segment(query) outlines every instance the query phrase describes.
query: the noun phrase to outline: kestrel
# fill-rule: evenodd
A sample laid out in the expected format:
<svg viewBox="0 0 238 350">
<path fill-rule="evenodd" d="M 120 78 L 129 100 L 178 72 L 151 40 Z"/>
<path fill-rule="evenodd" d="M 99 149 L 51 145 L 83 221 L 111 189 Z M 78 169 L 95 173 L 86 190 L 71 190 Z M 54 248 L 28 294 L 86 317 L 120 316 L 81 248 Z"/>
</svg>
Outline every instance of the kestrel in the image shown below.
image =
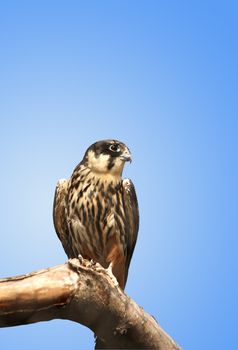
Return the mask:
<svg viewBox="0 0 238 350">
<path fill-rule="evenodd" d="M 68 257 L 73 258 L 79 255 L 86 259 L 93 260 L 99 263 L 105 268 L 111 267 L 113 273 L 122 289 L 125 289 L 129 266 L 136 242 L 139 225 L 139 215 L 137 199 L 135 189 L 131 180 L 127 179 L 122 179 L 122 173 L 125 162 L 131 161 L 131 154 L 128 148 L 124 143 L 114 140 L 106 140 L 96 142 L 88 148 L 82 160 L 74 170 L 69 180 L 61 180 L 57 183 L 54 201 L 53 215 L 55 228 L 58 236 Z"/>
</svg>

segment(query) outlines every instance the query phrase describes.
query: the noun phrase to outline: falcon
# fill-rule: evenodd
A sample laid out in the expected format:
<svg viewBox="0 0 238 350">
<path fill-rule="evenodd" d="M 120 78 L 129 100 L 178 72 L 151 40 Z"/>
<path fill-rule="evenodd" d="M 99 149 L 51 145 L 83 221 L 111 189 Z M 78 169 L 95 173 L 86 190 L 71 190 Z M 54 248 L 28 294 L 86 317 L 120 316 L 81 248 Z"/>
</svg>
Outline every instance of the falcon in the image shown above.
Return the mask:
<svg viewBox="0 0 238 350">
<path fill-rule="evenodd" d="M 73 172 L 69 180 L 59 180 L 56 187 L 53 209 L 53 216 L 55 229 L 66 253 L 69 258 L 76 258 L 80 255 L 84 258 L 100 263 L 105 268 L 110 268 L 113 274 L 116 278 L 121 288 L 125 288 L 130 263 L 136 242 L 139 225 L 139 217 L 138 204 L 135 189 L 131 180 L 127 179 L 122 179 L 122 172 L 126 161 L 131 161 L 131 154 L 127 146 L 122 142 L 115 140 L 103 140 L 92 144 L 87 150 L 82 160 L 77 166 Z"/>
</svg>

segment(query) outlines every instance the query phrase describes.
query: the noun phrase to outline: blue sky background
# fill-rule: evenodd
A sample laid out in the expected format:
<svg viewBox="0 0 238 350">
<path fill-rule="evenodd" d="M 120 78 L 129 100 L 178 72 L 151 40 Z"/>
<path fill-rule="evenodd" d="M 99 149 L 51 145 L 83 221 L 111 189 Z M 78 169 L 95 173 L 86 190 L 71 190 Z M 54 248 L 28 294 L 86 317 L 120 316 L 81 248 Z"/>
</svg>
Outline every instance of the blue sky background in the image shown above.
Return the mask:
<svg viewBox="0 0 238 350">
<path fill-rule="evenodd" d="M 0 2 L 0 42 L 1 46 L 0 65 L 0 121 L 1 197 L 0 206 L 1 228 L 1 277 L 20 274 L 63 263 L 66 257 L 53 229 L 52 218 L 52 206 L 55 184 L 59 178 L 68 177 L 88 146 L 95 141 L 106 138 L 116 138 L 126 142 L 133 154 L 133 163 L 126 166 L 124 175 L 132 179 L 136 187 L 140 206 L 141 222 L 138 242 L 132 262 L 126 292 L 139 304 L 156 317 L 165 330 L 185 349 L 234 349 L 237 343 L 238 283 L 237 270 L 238 226 L 237 222 L 238 204 L 237 180 L 238 176 L 237 152 L 238 144 L 237 81 L 238 43 L 237 16 L 238 6 L 236 1 L 115 1 L 24 1 L 9 0 Z M 71 322 L 57 320 L 26 326 L 0 329 L 1 349 L 64 349 L 72 347 L 89 350 L 93 348 L 93 336 L 89 330 Z"/>
</svg>

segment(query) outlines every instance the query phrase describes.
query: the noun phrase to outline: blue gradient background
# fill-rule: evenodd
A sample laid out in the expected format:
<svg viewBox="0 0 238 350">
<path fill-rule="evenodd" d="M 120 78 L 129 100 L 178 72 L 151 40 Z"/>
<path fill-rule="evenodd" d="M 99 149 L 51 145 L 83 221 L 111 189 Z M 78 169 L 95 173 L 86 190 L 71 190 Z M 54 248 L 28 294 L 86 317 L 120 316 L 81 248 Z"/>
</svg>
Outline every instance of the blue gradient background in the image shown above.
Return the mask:
<svg viewBox="0 0 238 350">
<path fill-rule="evenodd" d="M 237 61 L 238 44 L 237 16 L 238 6 L 236 1 L 53 1 L 10 1 L 0 2 L 0 41 L 1 45 L 0 114 L 1 199 L 0 204 L 1 230 L 1 252 L 0 257 L 1 277 L 20 274 L 34 270 L 63 263 L 66 257 L 54 231 L 51 212 L 55 185 L 59 178 L 68 177 L 91 143 L 102 138 L 117 138 L 128 144 L 134 156 L 133 164 L 126 166 L 124 175 L 133 179 L 137 190 L 141 216 L 140 234 L 131 267 L 126 292 L 137 302 L 157 318 L 166 331 L 185 349 L 234 349 L 237 342 L 237 293 L 238 201 L 237 180 L 238 176 L 237 153 Z M 71 322 L 57 320 L 26 326 L 0 329 L 1 349 L 58 349 L 75 348 L 88 350 L 93 348 L 93 336 L 89 330 Z"/>
</svg>

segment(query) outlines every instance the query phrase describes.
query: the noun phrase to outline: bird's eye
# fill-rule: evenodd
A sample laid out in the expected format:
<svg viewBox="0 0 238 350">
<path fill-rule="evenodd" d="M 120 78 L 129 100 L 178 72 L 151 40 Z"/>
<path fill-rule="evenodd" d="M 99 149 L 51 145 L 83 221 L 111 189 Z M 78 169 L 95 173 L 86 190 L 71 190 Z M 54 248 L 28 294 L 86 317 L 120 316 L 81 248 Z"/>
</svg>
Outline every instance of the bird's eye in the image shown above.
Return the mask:
<svg viewBox="0 0 238 350">
<path fill-rule="evenodd" d="M 113 144 L 111 145 L 110 145 L 109 149 L 113 152 L 120 152 L 120 146 L 117 144 Z"/>
</svg>

